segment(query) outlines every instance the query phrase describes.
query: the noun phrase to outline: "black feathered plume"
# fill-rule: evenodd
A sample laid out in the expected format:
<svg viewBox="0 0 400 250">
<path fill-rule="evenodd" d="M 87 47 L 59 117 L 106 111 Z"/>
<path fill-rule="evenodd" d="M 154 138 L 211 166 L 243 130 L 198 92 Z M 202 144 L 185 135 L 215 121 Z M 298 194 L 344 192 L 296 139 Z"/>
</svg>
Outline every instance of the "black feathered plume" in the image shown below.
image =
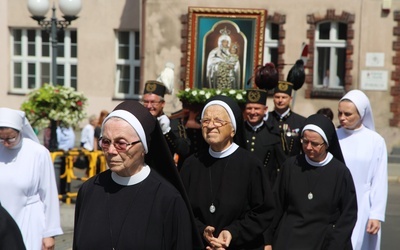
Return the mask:
<svg viewBox="0 0 400 250">
<path fill-rule="evenodd" d="M 290 70 L 287 76 L 287 81 L 293 84 L 293 89 L 296 90 L 300 89 L 303 85 L 305 81 L 304 61 L 301 59 L 300 59 L 296 61 L 296 62 Z"/>
<path fill-rule="evenodd" d="M 272 62 L 268 63 L 267 63 L 263 66 L 260 65 L 256 67 L 254 74 L 254 80 L 256 85 L 259 89 L 270 90 L 276 87 L 278 83 L 279 79 L 278 71 L 277 70 Z M 251 79 L 247 82 L 248 85 Z"/>
</svg>

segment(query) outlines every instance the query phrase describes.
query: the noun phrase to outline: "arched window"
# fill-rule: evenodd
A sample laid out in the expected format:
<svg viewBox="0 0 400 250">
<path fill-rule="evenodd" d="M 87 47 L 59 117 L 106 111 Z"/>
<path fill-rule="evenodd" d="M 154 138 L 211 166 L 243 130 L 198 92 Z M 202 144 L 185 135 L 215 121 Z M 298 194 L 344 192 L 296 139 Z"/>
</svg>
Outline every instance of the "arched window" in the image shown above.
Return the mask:
<svg viewBox="0 0 400 250">
<path fill-rule="evenodd" d="M 347 24 L 339 22 L 322 22 L 317 24 L 315 39 L 314 73 L 313 78 L 314 87 L 319 88 L 339 88 L 343 89 L 346 70 L 345 68 L 346 62 L 346 51 L 347 29 Z"/>
<path fill-rule="evenodd" d="M 337 16 L 334 9 L 328 9 L 325 15 L 315 14 L 307 15 L 307 22 L 309 25 L 307 32 L 307 37 L 309 40 L 309 49 L 308 58 L 312 59 L 307 62 L 306 69 L 306 85 L 305 98 L 327 98 L 334 99 L 341 98 L 345 92 L 352 88 L 352 76 L 353 62 L 352 60 L 354 49 L 353 45 L 354 33 L 353 23 L 354 25 L 355 15 L 344 11 Z M 324 85 L 324 77 L 326 80 Z"/>
<path fill-rule="evenodd" d="M 264 48 L 264 54 L 263 63 L 273 62 L 276 66 L 278 63 L 278 55 L 279 35 L 279 25 L 274 23 L 268 22 L 267 22 L 265 31 Z"/>
</svg>

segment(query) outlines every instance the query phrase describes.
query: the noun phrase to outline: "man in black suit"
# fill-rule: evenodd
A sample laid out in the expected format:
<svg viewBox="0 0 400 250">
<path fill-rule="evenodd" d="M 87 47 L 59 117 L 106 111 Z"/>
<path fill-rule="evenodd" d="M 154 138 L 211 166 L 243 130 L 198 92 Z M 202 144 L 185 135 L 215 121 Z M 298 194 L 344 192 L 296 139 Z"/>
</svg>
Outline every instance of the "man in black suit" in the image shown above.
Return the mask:
<svg viewBox="0 0 400 250">
<path fill-rule="evenodd" d="M 274 100 L 274 111 L 269 112 L 268 117 L 267 123 L 270 123 L 273 128 L 274 133 L 279 135 L 280 137 L 282 149 L 287 157 L 299 154 L 301 152 L 300 137 L 301 130 L 304 125 L 306 118 L 294 112 L 290 108 L 290 104 L 292 100 L 292 96 L 293 84 L 289 82 L 283 81 L 279 81 L 278 85 L 274 89 L 273 102 Z"/>
<path fill-rule="evenodd" d="M 246 95 L 245 118 L 245 126 L 246 148 L 257 156 L 262 162 L 266 170 L 271 185 L 273 186 L 281 165 L 285 157 L 282 152 L 280 145 L 280 139 L 279 135 L 272 133 L 272 127 L 263 120 L 267 111 L 266 101 L 267 99 L 267 93 L 265 90 L 257 89 L 248 89 Z"/>
</svg>

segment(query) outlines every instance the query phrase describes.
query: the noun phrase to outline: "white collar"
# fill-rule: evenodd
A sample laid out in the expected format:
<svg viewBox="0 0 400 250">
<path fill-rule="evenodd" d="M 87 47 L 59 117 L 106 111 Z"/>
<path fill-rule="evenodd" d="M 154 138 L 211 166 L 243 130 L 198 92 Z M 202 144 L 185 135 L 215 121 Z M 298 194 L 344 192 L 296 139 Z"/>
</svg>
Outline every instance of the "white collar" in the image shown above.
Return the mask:
<svg viewBox="0 0 400 250">
<path fill-rule="evenodd" d="M 333 159 L 333 155 L 329 152 L 328 152 L 326 157 L 323 161 L 319 162 L 312 161 L 306 154 L 305 156 L 305 160 L 306 158 L 307 163 L 315 167 L 322 167 L 326 165 Z"/>
<path fill-rule="evenodd" d="M 362 123 L 361 126 L 359 128 L 355 129 L 347 129 L 343 127 L 342 126 L 343 131 L 347 134 L 353 134 L 357 133 L 365 128 L 366 128 Z"/>
<path fill-rule="evenodd" d="M 150 167 L 147 165 L 145 165 L 140 171 L 132 176 L 126 177 L 119 176 L 117 173 L 113 172 L 112 171 L 111 176 L 114 182 L 115 182 L 118 184 L 125 186 L 129 186 L 137 184 L 143 181 L 147 178 L 151 171 Z"/>
<path fill-rule="evenodd" d="M 268 120 L 269 112 L 265 112 L 263 119 L 265 121 L 267 121 Z"/>
<path fill-rule="evenodd" d="M 263 126 L 264 122 L 265 121 L 262 121 L 258 124 L 254 126 L 253 126 L 247 121 L 246 121 L 248 125 L 252 128 L 253 131 L 257 131 L 257 129 Z"/>
<path fill-rule="evenodd" d="M 285 116 L 290 112 L 290 108 L 289 108 L 282 114 L 278 113 L 280 112 L 275 111 L 275 113 L 277 113 L 280 117 L 281 118 Z"/>
<path fill-rule="evenodd" d="M 220 152 L 213 151 L 210 146 L 209 151 L 210 155 L 215 158 L 223 158 L 228 156 L 235 152 L 239 147 L 236 143 L 232 143 L 228 148 Z"/>
</svg>

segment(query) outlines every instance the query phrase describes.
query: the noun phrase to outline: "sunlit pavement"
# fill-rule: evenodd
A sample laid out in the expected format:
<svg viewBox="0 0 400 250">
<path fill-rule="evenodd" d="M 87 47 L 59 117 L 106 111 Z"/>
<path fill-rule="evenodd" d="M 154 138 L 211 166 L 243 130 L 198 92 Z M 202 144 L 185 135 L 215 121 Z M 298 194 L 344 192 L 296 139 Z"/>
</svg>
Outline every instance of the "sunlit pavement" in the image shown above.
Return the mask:
<svg viewBox="0 0 400 250">
<path fill-rule="evenodd" d="M 382 226 L 382 242 L 381 249 L 384 250 L 398 249 L 400 245 L 400 228 L 400 164 L 392 163 L 388 165 L 389 194 L 386 215 L 386 222 Z M 63 235 L 56 237 L 56 250 L 68 250 L 72 249 L 73 229 L 74 214 L 75 204 L 69 204 L 61 203 L 60 207 L 61 213 L 61 222 L 64 233 Z M 79 183 L 75 182 L 71 184 L 71 188 L 77 190 L 79 187 Z"/>
</svg>

